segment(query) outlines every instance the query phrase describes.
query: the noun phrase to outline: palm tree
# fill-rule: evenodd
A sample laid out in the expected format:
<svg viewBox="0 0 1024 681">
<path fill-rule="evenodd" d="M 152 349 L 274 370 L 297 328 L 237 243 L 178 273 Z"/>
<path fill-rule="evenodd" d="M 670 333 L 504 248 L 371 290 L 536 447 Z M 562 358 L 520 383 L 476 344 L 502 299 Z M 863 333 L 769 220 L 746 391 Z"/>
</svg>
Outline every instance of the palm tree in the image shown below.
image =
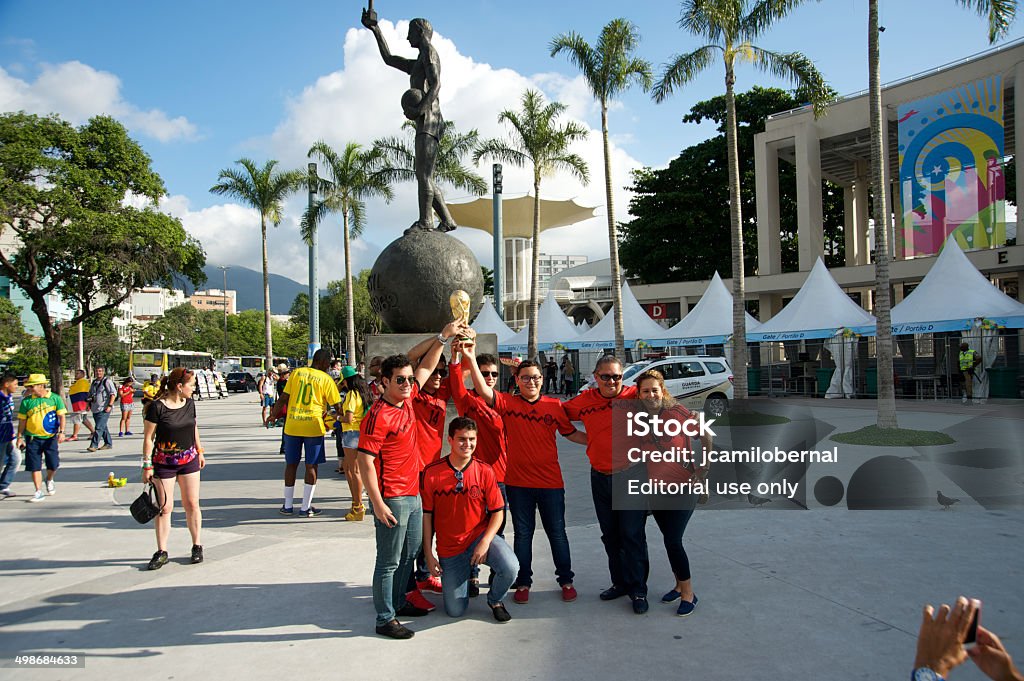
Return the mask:
<svg viewBox="0 0 1024 681">
<path fill-rule="evenodd" d="M 592 92 L 600 103 L 605 176 L 608 231 L 613 296 L 616 357 L 625 358 L 623 316 L 621 294 L 621 277 L 618 250 L 618 239 L 614 211 L 608 128 L 608 101 L 637 81 L 645 91 L 650 89 L 652 82 L 650 62 L 630 56 L 640 40 L 635 25 L 623 18 L 617 18 L 605 25 L 595 46 L 591 46 L 576 32 L 561 34 L 552 40 L 550 47 L 552 57 L 564 51 L 568 53 L 569 59 L 579 68 Z"/>
<path fill-rule="evenodd" d="M 365 150 L 357 143 L 348 143 L 340 154 L 324 141 L 318 141 L 309 149 L 308 158 L 316 158 L 325 166 L 327 179 L 321 179 L 318 194 L 325 197 L 305 212 L 302 221 L 302 232 L 305 239 L 310 240 L 313 231 L 327 213 L 337 211 L 341 213 L 344 251 L 346 296 L 346 343 L 349 354 L 349 362 L 353 367 L 357 363 L 356 355 L 352 271 L 350 240 L 360 236 L 365 226 L 365 198 L 382 197 L 389 201 L 394 197 L 389 182 L 382 171 L 384 160 L 382 152 L 376 148 Z"/>
<path fill-rule="evenodd" d="M 537 326 L 539 291 L 540 190 L 542 179 L 559 170 L 566 170 L 585 184 L 589 182 L 589 172 L 586 162 L 577 154 L 568 152 L 572 142 L 585 139 L 588 133 L 583 126 L 571 121 L 559 127 L 555 120 L 567 109 L 564 104 L 557 102 L 546 103 L 541 92 L 529 89 L 522 94 L 520 111 L 503 110 L 498 117 L 498 121 L 508 123 L 512 128 L 513 136 L 510 140 L 490 139 L 481 143 L 474 152 L 473 159 L 476 164 L 486 155 L 498 161 L 521 167 L 531 164 L 533 171 L 534 205 L 533 220 L 530 306 L 529 311 L 528 358 L 537 357 Z"/>
<path fill-rule="evenodd" d="M 479 141 L 479 133 L 475 128 L 466 133 L 458 132 L 453 121 L 445 121 L 440 140 L 434 175 L 437 180 L 477 196 L 483 196 L 487 191 L 488 185 L 484 178 L 463 163 L 463 158 L 472 151 Z M 415 181 L 414 155 L 414 143 L 415 123 L 407 120 L 401 128 L 413 133 L 408 138 L 392 137 L 379 139 L 374 142 L 374 148 L 382 153 L 385 165 L 382 171 L 389 182 Z"/>
<path fill-rule="evenodd" d="M 268 160 L 261 169 L 250 159 L 242 158 L 236 162 L 243 170 L 228 168 L 220 171 L 217 183 L 209 190 L 214 194 L 227 195 L 240 200 L 259 212 L 261 225 L 263 283 L 264 291 L 265 351 L 266 367 L 271 367 L 273 360 L 272 334 L 267 244 L 267 222 L 271 222 L 275 227 L 280 224 L 282 215 L 282 204 L 288 195 L 302 187 L 307 179 L 307 173 L 299 170 L 274 172 L 277 160 Z"/>
<path fill-rule="evenodd" d="M 877 404 L 877 427 L 883 429 L 899 428 L 896 413 L 891 326 L 889 215 L 886 200 L 886 188 L 883 182 L 884 163 L 882 133 L 882 108 L 880 70 L 878 0 L 868 0 L 869 17 L 868 36 L 870 136 L 875 244 L 876 291 L 875 297 L 877 372 L 878 399 Z M 955 0 L 960 4 L 975 11 L 979 16 L 987 16 L 990 44 L 1006 34 L 1014 18 L 1017 6 L 1016 0 Z"/>
<path fill-rule="evenodd" d="M 709 43 L 687 54 L 674 56 L 653 88 L 653 98 L 660 103 L 677 88 L 688 83 L 712 64 L 717 54 L 721 54 L 724 63 L 727 112 L 727 155 L 729 166 L 729 179 L 733 293 L 733 369 L 736 400 L 743 401 L 748 397 L 747 374 L 747 348 L 745 340 L 745 290 L 739 167 L 734 87 L 736 65 L 748 63 L 777 77 L 788 79 L 797 86 L 807 88 L 816 114 L 822 113 L 827 102 L 826 85 L 821 75 L 807 57 L 799 53 L 777 53 L 751 44 L 776 21 L 783 17 L 802 0 L 692 0 L 683 0 L 679 26 Z"/>
</svg>

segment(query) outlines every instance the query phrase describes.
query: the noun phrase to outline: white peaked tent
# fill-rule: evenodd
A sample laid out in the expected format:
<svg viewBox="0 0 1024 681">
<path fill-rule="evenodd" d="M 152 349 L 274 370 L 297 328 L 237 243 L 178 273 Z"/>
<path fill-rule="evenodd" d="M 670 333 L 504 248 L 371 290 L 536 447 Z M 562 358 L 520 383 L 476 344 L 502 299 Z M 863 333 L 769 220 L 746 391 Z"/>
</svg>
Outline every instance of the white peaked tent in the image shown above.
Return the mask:
<svg viewBox="0 0 1024 681">
<path fill-rule="evenodd" d="M 565 345 L 570 341 L 578 337 L 578 332 L 573 322 L 563 312 L 554 298 L 553 292 L 549 291 L 538 311 L 538 333 L 537 337 L 538 351 L 549 351 L 557 343 Z M 527 325 L 503 344 L 499 339 L 499 351 L 504 352 L 526 352 L 528 348 L 528 341 L 529 325 Z"/>
<path fill-rule="evenodd" d="M 803 285 L 791 302 L 772 318 L 766 321 L 755 331 L 747 334 L 747 340 L 752 342 L 765 341 L 784 341 L 827 338 L 834 336 L 840 328 L 874 327 L 875 318 L 854 302 L 836 283 L 819 257 Z"/>
<path fill-rule="evenodd" d="M 687 346 L 725 343 L 733 331 L 732 315 L 733 311 L 733 297 L 716 271 L 705 292 L 696 306 L 675 325 L 655 336 L 643 339 L 652 345 L 659 346 Z M 751 314 L 745 313 L 746 329 L 748 333 L 755 331 L 762 325 Z"/>
<path fill-rule="evenodd" d="M 910 295 L 891 309 L 892 333 L 896 335 L 956 331 L 966 331 L 972 328 L 976 319 L 981 318 L 992 320 L 999 326 L 1010 328 L 1024 328 L 1024 305 L 1007 296 L 989 282 L 967 258 L 952 235 L 926 276 Z"/>
<path fill-rule="evenodd" d="M 500 318 L 490 300 L 485 300 L 480 311 L 472 324 L 473 329 L 479 334 L 494 333 L 497 337 L 497 341 L 499 345 L 511 339 L 515 334 Z"/>
<path fill-rule="evenodd" d="M 646 313 L 633 294 L 626 282 L 622 287 L 623 322 L 625 347 L 633 348 L 637 340 L 648 338 L 665 330 Z M 615 345 L 614 306 L 605 315 L 594 327 L 574 340 L 565 344 L 568 348 L 589 349 L 597 349 L 611 347 Z"/>
</svg>

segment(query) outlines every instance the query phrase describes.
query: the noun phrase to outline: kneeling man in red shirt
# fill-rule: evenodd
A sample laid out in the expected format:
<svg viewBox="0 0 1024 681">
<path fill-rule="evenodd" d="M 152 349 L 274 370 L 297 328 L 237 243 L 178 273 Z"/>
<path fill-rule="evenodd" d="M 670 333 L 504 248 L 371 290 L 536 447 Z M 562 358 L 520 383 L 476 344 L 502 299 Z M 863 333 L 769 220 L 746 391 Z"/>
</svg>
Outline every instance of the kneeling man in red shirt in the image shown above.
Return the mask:
<svg viewBox="0 0 1024 681">
<path fill-rule="evenodd" d="M 511 547 L 497 534 L 504 517 L 504 500 L 498 487 L 495 473 L 491 466 L 473 458 L 477 440 L 477 427 L 473 419 L 458 416 L 449 424 L 448 439 L 451 450 L 449 456 L 433 463 L 425 469 L 421 490 L 423 501 L 423 545 L 427 566 L 434 576 L 443 576 L 443 600 L 446 613 L 454 618 L 465 614 L 469 601 L 468 584 L 473 568 L 481 564 L 487 564 L 495 574 L 486 599 L 496 621 L 503 623 L 512 619 L 501 602 L 519 572 L 519 563 Z M 437 538 L 437 556 L 434 552 L 433 539 L 436 532 Z"/>
</svg>

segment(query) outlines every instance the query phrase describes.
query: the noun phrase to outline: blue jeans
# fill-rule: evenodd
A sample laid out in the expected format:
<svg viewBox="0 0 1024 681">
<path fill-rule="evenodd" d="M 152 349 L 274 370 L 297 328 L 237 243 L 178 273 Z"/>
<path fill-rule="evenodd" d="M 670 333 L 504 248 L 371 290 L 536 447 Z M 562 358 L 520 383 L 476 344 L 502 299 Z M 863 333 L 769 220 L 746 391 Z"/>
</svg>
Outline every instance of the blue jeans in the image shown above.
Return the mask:
<svg viewBox="0 0 1024 681">
<path fill-rule="evenodd" d="M 469 606 L 468 581 L 472 572 L 471 559 L 473 552 L 480 540 L 482 534 L 462 553 L 452 557 L 438 559 L 442 569 L 443 600 L 446 613 L 452 617 L 461 617 Z M 501 537 L 495 536 L 491 543 L 484 562 L 493 571 L 493 581 L 487 596 L 488 605 L 493 606 L 501 602 L 515 579 L 519 569 L 519 563 L 513 551 Z"/>
<path fill-rule="evenodd" d="M 102 444 L 112 447 L 113 442 L 108 427 L 108 421 L 111 413 L 105 411 L 93 412 L 95 428 L 90 440 L 90 447 L 99 447 L 102 435 Z"/>
<path fill-rule="evenodd" d="M 376 625 L 381 626 L 395 619 L 395 613 L 405 605 L 405 587 L 411 573 L 415 556 L 422 547 L 422 510 L 420 496 L 391 497 L 384 500 L 398 522 L 394 527 L 387 527 L 375 517 L 375 522 L 377 553 L 372 582 L 373 602 L 377 614 Z"/>
<path fill-rule="evenodd" d="M 595 510 L 602 534 L 601 538 L 606 551 L 612 584 L 625 590 L 630 597 L 646 596 L 649 571 L 649 556 L 645 531 L 646 510 L 613 510 L 613 486 L 623 484 L 623 472 L 609 476 L 591 469 L 591 486 Z"/>
<path fill-rule="evenodd" d="M 532 583 L 532 546 L 537 510 L 550 544 L 558 585 L 572 584 L 574 575 L 571 566 L 571 555 L 565 528 L 565 489 L 530 488 L 508 485 L 506 489 L 514 530 L 514 551 L 521 567 L 515 583 L 516 587 L 530 587 Z"/>
<path fill-rule="evenodd" d="M 12 482 L 22 458 L 20 450 L 14 446 L 15 441 L 8 441 L 6 442 L 0 442 L 0 460 L 2 460 L 3 469 L 0 475 L 0 490 L 7 489 Z"/>
<path fill-rule="evenodd" d="M 500 525 L 496 536 L 500 537 L 504 540 L 504 530 L 508 522 L 509 516 L 508 498 L 505 483 L 499 482 L 497 485 L 502 495 L 504 502 L 503 510 L 504 514 L 501 525 Z M 475 579 L 479 577 L 479 566 L 472 567 L 472 573 L 471 577 Z M 489 584 L 494 577 L 494 571 L 492 569 Z"/>
</svg>

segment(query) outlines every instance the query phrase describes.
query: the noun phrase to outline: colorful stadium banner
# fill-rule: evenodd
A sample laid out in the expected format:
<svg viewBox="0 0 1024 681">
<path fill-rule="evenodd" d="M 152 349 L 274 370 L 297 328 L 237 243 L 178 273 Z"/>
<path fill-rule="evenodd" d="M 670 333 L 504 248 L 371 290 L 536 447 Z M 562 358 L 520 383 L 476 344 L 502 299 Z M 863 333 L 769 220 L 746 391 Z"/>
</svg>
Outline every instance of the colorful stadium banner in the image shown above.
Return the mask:
<svg viewBox="0 0 1024 681">
<path fill-rule="evenodd" d="M 948 235 L 953 234 L 964 251 L 1003 245 L 1006 239 L 1005 210 L 1003 92 L 1001 76 L 994 76 L 938 95 L 898 106 L 898 135 L 904 252 L 907 257 L 931 255 L 939 252 Z"/>
</svg>

